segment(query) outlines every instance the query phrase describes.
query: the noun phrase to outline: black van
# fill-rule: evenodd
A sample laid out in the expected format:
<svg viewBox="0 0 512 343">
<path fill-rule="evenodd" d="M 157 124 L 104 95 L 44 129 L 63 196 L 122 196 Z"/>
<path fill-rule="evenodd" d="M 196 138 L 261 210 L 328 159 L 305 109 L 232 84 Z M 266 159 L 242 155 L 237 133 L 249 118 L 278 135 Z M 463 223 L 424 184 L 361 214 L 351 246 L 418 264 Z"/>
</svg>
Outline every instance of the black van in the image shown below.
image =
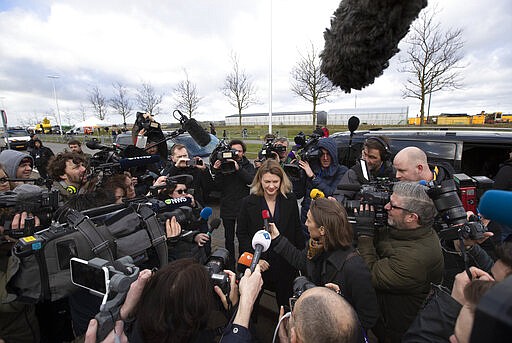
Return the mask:
<svg viewBox="0 0 512 343">
<path fill-rule="evenodd" d="M 486 129 L 482 128 L 466 129 L 453 128 L 403 129 L 389 129 L 385 128 L 354 132 L 351 138 L 350 131 L 331 134 L 337 144 L 340 162 L 348 166 L 353 165 L 360 156 L 364 140 L 370 136 L 385 136 L 390 138 L 390 149 L 393 156 L 404 147 L 415 146 L 421 149 L 427 154 L 429 162 L 435 163 L 441 161 L 449 163 L 453 166 L 456 172 L 460 172 L 472 176 L 480 175 L 494 178 L 501 163 L 509 158 L 509 154 L 512 150 L 512 129 Z"/>
</svg>

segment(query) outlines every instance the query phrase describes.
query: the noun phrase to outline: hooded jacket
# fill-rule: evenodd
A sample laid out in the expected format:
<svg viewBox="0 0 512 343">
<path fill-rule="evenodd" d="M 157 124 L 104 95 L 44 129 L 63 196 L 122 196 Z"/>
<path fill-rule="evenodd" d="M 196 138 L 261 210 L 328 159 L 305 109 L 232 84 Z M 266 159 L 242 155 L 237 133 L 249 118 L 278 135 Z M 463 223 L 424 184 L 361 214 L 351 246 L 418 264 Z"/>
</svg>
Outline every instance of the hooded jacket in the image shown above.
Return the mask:
<svg viewBox="0 0 512 343">
<path fill-rule="evenodd" d="M 33 158 L 29 155 L 18 151 L 12 150 L 5 150 L 0 153 L 0 162 L 4 167 L 6 173 L 9 178 L 16 178 L 17 170 L 21 162 L 25 158 L 30 158 L 33 167 L 34 163 Z"/>
<path fill-rule="evenodd" d="M 303 224 L 306 219 L 306 215 L 311 202 L 310 193 L 312 189 L 318 189 L 324 193 L 325 197 L 333 195 L 336 189 L 338 184 L 345 173 L 349 169 L 345 166 L 340 164 L 338 160 L 338 154 L 335 141 L 331 138 L 323 138 L 318 141 L 318 147 L 327 150 L 331 158 L 331 164 L 327 169 L 322 168 L 319 160 L 310 162 L 310 165 L 314 174 L 313 178 L 306 178 L 305 194 L 301 206 L 301 218 Z"/>
</svg>

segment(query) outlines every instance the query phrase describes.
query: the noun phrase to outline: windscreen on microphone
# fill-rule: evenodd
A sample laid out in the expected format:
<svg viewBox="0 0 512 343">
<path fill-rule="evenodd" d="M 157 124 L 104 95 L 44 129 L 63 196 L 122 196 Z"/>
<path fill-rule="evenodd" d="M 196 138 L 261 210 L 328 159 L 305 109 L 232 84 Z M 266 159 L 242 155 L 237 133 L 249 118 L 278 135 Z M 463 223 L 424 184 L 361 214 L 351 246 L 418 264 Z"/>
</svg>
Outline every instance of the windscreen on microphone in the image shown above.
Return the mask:
<svg viewBox="0 0 512 343">
<path fill-rule="evenodd" d="M 348 128 L 351 133 L 355 132 L 359 126 L 360 122 L 360 120 L 359 118 L 355 116 L 351 116 L 348 121 Z"/>
<path fill-rule="evenodd" d="M 193 139 L 201 146 L 203 147 L 209 144 L 211 140 L 210 136 L 206 130 L 200 126 L 196 120 L 192 118 L 186 119 L 182 122 L 183 129 L 188 132 Z"/>
<path fill-rule="evenodd" d="M 311 190 L 310 194 L 310 198 L 314 200 L 320 198 L 325 198 L 325 194 L 321 191 L 318 189 L 315 188 Z"/>
<path fill-rule="evenodd" d="M 201 218 L 207 221 L 212 214 L 213 212 L 211 207 L 206 207 L 201 210 L 200 215 Z"/>
<path fill-rule="evenodd" d="M 418 15 L 422 8 L 427 7 L 427 0 L 364 1 L 356 0 L 345 0 L 340 2 L 339 8 L 335 11 L 331 20 L 331 27 L 324 32 L 325 45 L 320 55 L 321 59 L 321 70 L 334 85 L 339 86 L 345 93 L 350 93 L 352 89 L 360 90 L 374 82 L 375 78 L 383 74 L 384 69 L 388 68 L 390 58 L 398 52 L 398 43 L 407 33 L 412 22 Z"/>
<path fill-rule="evenodd" d="M 119 164 L 122 170 L 127 170 L 133 167 L 145 166 L 149 164 L 156 163 L 160 161 L 160 156 L 158 155 L 147 155 L 145 156 L 133 157 L 127 158 L 123 158 L 119 160 Z"/>
<path fill-rule="evenodd" d="M 512 191 L 496 190 L 488 190 L 482 196 L 478 205 L 478 212 L 486 218 L 508 226 L 512 225 L 512 213 L 510 209 L 512 202 Z"/>
<path fill-rule="evenodd" d="M 210 221 L 209 230 L 208 228 L 208 233 L 210 234 L 215 230 L 221 225 L 222 221 L 220 218 L 214 218 Z"/>
</svg>

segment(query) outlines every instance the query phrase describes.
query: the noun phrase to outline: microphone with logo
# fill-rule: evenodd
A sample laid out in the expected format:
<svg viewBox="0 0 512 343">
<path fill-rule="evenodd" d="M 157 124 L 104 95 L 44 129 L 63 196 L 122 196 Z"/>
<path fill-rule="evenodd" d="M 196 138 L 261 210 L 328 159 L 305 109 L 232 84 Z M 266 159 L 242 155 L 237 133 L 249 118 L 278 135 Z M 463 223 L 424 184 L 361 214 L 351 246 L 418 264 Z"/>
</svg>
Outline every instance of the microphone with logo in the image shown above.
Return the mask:
<svg viewBox="0 0 512 343">
<path fill-rule="evenodd" d="M 248 252 L 244 252 L 239 258 L 237 264 L 237 280 L 238 280 L 242 278 L 244 274 L 246 269 L 250 267 L 253 260 L 253 254 Z"/>
<path fill-rule="evenodd" d="M 270 232 L 263 230 L 257 231 L 252 240 L 252 246 L 255 250 L 253 258 L 251 262 L 250 267 L 251 272 L 253 272 L 261 257 L 262 252 L 267 251 L 270 246 L 271 242 Z"/>
</svg>

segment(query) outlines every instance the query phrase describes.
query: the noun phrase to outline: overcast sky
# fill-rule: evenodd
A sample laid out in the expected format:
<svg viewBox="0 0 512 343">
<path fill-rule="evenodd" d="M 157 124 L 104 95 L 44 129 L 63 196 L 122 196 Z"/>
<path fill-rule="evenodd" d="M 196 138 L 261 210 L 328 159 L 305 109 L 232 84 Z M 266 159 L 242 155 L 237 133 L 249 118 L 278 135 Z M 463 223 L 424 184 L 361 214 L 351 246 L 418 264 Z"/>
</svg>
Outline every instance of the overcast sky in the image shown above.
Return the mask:
<svg viewBox="0 0 512 343">
<path fill-rule="evenodd" d="M 219 90 L 232 67 L 230 56 L 233 51 L 238 55 L 241 67 L 254 79 L 261 105 L 252 106 L 244 112 L 267 112 L 269 108 L 270 41 L 272 41 L 272 62 L 273 112 L 311 110 L 311 105 L 290 92 L 290 71 L 297 61 L 299 51 L 304 51 L 311 41 L 320 51 L 324 45 L 323 32 L 330 24 L 331 15 L 340 4 L 337 0 L 306 1 L 302 0 L 276 0 L 271 4 L 270 0 L 247 1 L 233 0 L 194 0 L 190 1 L 166 0 L 0 0 L 0 104 L 7 112 L 10 123 L 20 123 L 20 119 L 39 118 L 56 111 L 52 82 L 47 75 L 59 75 L 55 82 L 63 126 L 81 121 L 81 107 L 93 115 L 87 92 L 97 85 L 107 98 L 113 94 L 112 83 L 121 82 L 133 92 L 144 82 L 149 83 L 164 96 L 159 122 L 172 122 L 170 114 L 174 108 L 172 92 L 177 83 L 185 78 L 184 69 L 188 72 L 190 80 L 197 85 L 201 100 L 196 117 L 200 120 L 221 120 L 227 115 L 237 113 Z M 512 112 L 512 55 L 510 33 L 512 29 L 512 0 L 496 0 L 490 3 L 479 0 L 429 0 L 429 6 L 439 3 L 441 25 L 446 28 L 461 27 L 464 31 L 464 89 L 435 93 L 432 98 L 430 114 L 448 113 Z M 396 54 L 382 76 L 365 89 L 348 94 L 342 93 L 330 102 L 319 106 L 319 110 L 398 106 L 409 106 L 409 116 L 415 116 L 419 111 L 419 100 L 403 99 L 401 90 L 405 77 L 397 71 L 398 59 Z M 110 108 L 106 120 L 119 123 L 123 122 Z M 403 42 L 398 46 L 405 51 Z"/>
</svg>

